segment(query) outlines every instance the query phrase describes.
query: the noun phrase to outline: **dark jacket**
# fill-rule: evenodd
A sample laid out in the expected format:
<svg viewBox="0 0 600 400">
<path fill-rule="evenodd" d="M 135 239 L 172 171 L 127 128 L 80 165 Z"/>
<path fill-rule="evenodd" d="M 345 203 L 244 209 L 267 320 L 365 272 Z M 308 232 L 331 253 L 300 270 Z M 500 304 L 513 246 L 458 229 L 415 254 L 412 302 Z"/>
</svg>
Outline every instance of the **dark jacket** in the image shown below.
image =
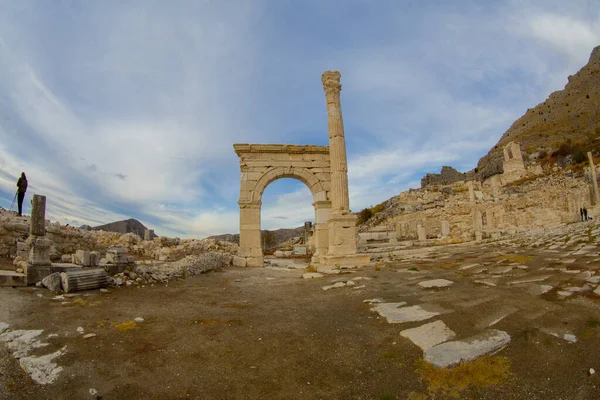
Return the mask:
<svg viewBox="0 0 600 400">
<path fill-rule="evenodd" d="M 17 185 L 19 194 L 20 193 L 25 193 L 27 189 L 28 185 L 27 179 L 22 177 L 21 176 L 18 180 Z"/>
</svg>

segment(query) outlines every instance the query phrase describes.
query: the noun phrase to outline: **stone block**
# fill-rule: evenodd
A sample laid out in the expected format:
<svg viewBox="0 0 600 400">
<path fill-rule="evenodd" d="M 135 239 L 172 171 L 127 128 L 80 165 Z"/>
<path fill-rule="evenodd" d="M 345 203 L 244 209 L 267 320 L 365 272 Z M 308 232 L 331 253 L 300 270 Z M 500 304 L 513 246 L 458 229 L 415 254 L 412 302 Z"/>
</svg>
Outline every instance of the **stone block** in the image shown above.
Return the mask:
<svg viewBox="0 0 600 400">
<path fill-rule="evenodd" d="M 31 226 L 30 229 L 30 234 L 36 236 L 45 236 L 46 227 L 45 215 L 46 201 L 46 197 L 41 195 L 34 194 L 31 201 L 32 207 L 30 222 Z"/>
<path fill-rule="evenodd" d="M 90 253 L 89 251 L 81 250 L 77 250 L 75 254 L 76 264 L 85 267 L 89 267 L 90 265 Z"/>
<path fill-rule="evenodd" d="M 52 266 L 52 272 L 54 273 L 59 272 L 66 272 L 74 270 L 80 270 L 84 267 L 81 266 L 69 263 L 53 263 Z"/>
<path fill-rule="evenodd" d="M 25 274 L 23 274 L 11 271 L 0 270 L 0 286 L 5 287 L 18 287 L 27 286 L 26 278 Z"/>
<path fill-rule="evenodd" d="M 61 276 L 59 272 L 55 272 L 51 274 L 42 279 L 42 285 L 47 288 L 53 292 L 61 292 L 62 290 L 61 280 Z"/>
<path fill-rule="evenodd" d="M 26 241 L 29 252 L 27 260 L 29 264 L 34 265 L 44 265 L 49 266 L 51 265 L 51 261 L 49 257 L 49 253 L 52 242 L 49 240 L 39 236 L 30 236 Z"/>
<path fill-rule="evenodd" d="M 236 256 L 234 256 L 233 259 L 233 265 L 236 267 L 245 267 L 247 266 L 246 259 L 247 258 Z"/>
<path fill-rule="evenodd" d="M 100 260 L 100 256 L 99 252 L 95 251 L 91 251 L 93 252 L 90 252 L 90 267 L 98 267 L 99 265 Z"/>
<path fill-rule="evenodd" d="M 33 265 L 28 263 L 25 269 L 25 273 L 27 285 L 32 285 L 40 281 L 52 273 L 52 265 Z"/>
</svg>

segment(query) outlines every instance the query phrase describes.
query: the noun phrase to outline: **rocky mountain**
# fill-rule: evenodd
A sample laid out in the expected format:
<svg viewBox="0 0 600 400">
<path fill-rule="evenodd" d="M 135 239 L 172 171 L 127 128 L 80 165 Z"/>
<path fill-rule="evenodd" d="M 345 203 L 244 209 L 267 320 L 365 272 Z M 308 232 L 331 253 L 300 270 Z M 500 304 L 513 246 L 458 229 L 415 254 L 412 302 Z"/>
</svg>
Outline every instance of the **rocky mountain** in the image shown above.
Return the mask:
<svg viewBox="0 0 600 400">
<path fill-rule="evenodd" d="M 142 238 L 144 238 L 144 234 L 147 228 L 139 221 L 132 218 L 127 220 L 119 221 L 91 228 L 93 230 L 100 230 L 119 233 L 123 234 L 128 233 L 134 233 L 138 235 Z"/>
<path fill-rule="evenodd" d="M 515 121 L 498 142 L 486 155 L 479 160 L 477 167 L 474 171 L 476 178 L 482 180 L 502 172 L 503 146 L 512 141 L 520 142 L 522 151 L 529 154 L 546 154 L 559 149 L 561 145 L 567 145 L 569 149 L 585 151 L 596 150 L 600 149 L 600 144 L 597 140 L 600 136 L 600 45 L 592 50 L 588 63 L 575 74 L 568 77 L 568 82 L 564 89 L 552 93 L 545 101 L 530 109 L 520 118 Z"/>
<path fill-rule="evenodd" d="M 304 226 L 290 229 L 284 228 L 280 229 L 271 231 L 267 230 L 261 230 L 261 234 L 263 238 L 268 239 L 269 243 L 265 243 L 265 248 L 275 248 L 279 244 L 283 243 L 295 237 L 304 235 Z M 209 237 L 206 239 L 223 240 L 239 244 L 239 234 L 223 234 Z"/>
</svg>

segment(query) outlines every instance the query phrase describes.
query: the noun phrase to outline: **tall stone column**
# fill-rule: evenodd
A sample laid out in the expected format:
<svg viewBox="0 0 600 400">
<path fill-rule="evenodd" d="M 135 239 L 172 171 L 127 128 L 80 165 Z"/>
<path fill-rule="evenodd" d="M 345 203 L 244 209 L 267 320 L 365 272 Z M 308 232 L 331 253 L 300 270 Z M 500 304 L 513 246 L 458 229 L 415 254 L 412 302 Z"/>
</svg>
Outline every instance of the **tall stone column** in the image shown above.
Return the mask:
<svg viewBox="0 0 600 400">
<path fill-rule="evenodd" d="M 34 193 L 32 201 L 32 209 L 30 223 L 30 235 L 26 242 L 28 253 L 27 264 L 25 270 L 26 279 L 28 285 L 34 284 L 52 273 L 52 268 L 51 261 L 49 257 L 49 252 L 51 245 L 51 241 L 45 238 L 45 219 L 46 197 Z"/>
<path fill-rule="evenodd" d="M 594 194 L 594 201 L 596 205 L 600 203 L 600 194 L 596 177 L 596 171 L 591 152 L 587 152 L 587 154 L 590 166 L 590 170 L 591 178 L 593 186 Z"/>
<path fill-rule="evenodd" d="M 340 97 L 341 86 L 340 81 L 341 75 L 339 71 L 326 71 L 322 76 L 322 82 L 326 97 L 326 102 L 328 117 L 329 145 L 331 174 L 331 198 L 332 206 L 328 224 L 329 228 L 329 243 L 327 255 L 320 257 L 323 264 L 330 265 L 355 265 L 367 263 L 370 259 L 369 255 L 357 255 L 356 238 L 356 216 L 350 212 L 349 203 L 346 149 Z"/>
</svg>

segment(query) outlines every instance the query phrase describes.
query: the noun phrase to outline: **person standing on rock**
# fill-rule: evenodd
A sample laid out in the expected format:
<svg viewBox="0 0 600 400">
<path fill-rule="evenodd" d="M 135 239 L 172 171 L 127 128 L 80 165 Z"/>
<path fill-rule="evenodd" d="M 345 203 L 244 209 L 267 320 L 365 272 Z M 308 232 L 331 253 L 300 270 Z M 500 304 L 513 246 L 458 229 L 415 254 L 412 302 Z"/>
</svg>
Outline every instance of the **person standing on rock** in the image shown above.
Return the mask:
<svg viewBox="0 0 600 400">
<path fill-rule="evenodd" d="M 583 223 L 584 219 L 584 215 L 583 208 L 580 207 L 580 211 L 579 209 L 580 215 L 580 221 L 582 221 Z"/>
<path fill-rule="evenodd" d="M 588 219 L 588 215 L 587 208 L 584 204 L 583 211 L 583 217 L 584 219 L 582 220 L 587 221 Z"/>
<path fill-rule="evenodd" d="M 17 184 L 18 190 L 18 216 L 22 216 L 22 208 L 25 195 L 28 186 L 28 182 L 26 176 L 24 172 L 22 172 L 21 176 L 18 180 Z"/>
</svg>

